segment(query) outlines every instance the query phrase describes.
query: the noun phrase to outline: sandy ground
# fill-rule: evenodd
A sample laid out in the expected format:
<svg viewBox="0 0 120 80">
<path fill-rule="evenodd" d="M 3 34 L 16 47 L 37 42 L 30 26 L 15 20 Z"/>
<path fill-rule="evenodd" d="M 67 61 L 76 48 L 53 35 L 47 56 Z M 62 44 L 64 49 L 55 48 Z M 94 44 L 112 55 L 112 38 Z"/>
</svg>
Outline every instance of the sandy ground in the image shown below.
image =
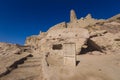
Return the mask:
<svg viewBox="0 0 120 80">
<path fill-rule="evenodd" d="M 57 66 L 59 67 L 52 67 L 50 73 L 49 71 L 50 80 L 120 80 L 120 54 L 116 54 L 112 55 L 114 54 L 106 55 L 90 55 L 86 54 L 88 55 L 81 55 L 77 56 L 77 60 L 80 61 L 78 65 L 75 67 L 69 66 L 63 67 Z"/>
<path fill-rule="evenodd" d="M 115 54 L 99 55 L 92 55 L 87 54 L 83 55 L 78 55 L 77 57 L 77 61 L 80 61 L 77 66 L 73 67 L 75 66 L 63 66 L 65 67 L 61 66 L 53 66 L 48 68 L 46 72 L 48 76 L 47 75 L 48 79 L 49 80 L 120 80 L 120 54 Z M 25 67 L 19 68 L 15 70 L 8 75 L 0 79 L 1 80 L 43 80 L 42 77 L 43 77 L 41 71 L 41 66 L 32 67 L 31 65 L 38 64 L 40 60 L 39 57 L 41 56 L 37 55 L 31 59 L 27 59 L 30 61 L 26 61 L 25 64 L 21 65 L 22 66 L 30 65 L 27 67 Z M 34 63 L 34 64 L 29 62 L 33 61 Z M 35 61 L 38 60 L 38 62 Z"/>
</svg>

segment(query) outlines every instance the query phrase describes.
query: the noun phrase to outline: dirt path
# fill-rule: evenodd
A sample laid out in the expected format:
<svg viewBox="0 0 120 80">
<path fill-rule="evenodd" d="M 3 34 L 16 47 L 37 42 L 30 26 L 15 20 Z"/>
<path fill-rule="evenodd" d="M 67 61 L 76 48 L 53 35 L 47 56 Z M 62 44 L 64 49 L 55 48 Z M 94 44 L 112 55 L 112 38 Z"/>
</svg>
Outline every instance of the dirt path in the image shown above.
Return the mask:
<svg viewBox="0 0 120 80">
<path fill-rule="evenodd" d="M 77 75 L 73 77 L 76 79 L 75 80 L 116 80 L 120 80 L 120 75 L 119 77 L 120 71 L 120 54 L 114 55 L 110 54 L 112 55 L 82 55 L 78 56 L 78 58 L 76 59 L 80 60 L 80 63 L 78 65 L 76 70 L 77 70 L 75 75 Z M 70 80 L 74 80 L 75 79 L 72 79 Z"/>
<path fill-rule="evenodd" d="M 120 71 L 120 54 L 100 55 L 91 55 L 85 54 L 87 55 L 81 55 L 77 56 L 77 61 L 80 61 L 78 65 L 76 67 L 64 66 L 55 66 L 49 67 L 47 72 L 49 76 L 49 80 L 120 80 L 120 75 L 119 77 Z M 31 57 L 27 59 L 24 63 L 24 64 L 19 65 L 17 69 L 14 70 L 9 74 L 1 78 L 0 80 L 43 80 L 42 68 L 41 63 L 41 58 L 39 54 L 35 54 L 34 57 Z"/>
</svg>

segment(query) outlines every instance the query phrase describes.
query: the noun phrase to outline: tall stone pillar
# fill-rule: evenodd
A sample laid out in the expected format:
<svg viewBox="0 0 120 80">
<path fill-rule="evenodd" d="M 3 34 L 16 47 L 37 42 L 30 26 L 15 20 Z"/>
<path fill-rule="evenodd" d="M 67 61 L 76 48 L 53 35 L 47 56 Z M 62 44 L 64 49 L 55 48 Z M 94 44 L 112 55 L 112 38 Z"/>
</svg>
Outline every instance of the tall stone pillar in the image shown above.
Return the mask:
<svg viewBox="0 0 120 80">
<path fill-rule="evenodd" d="M 70 22 L 73 22 L 77 20 L 76 14 L 74 10 L 71 10 L 70 13 Z"/>
</svg>

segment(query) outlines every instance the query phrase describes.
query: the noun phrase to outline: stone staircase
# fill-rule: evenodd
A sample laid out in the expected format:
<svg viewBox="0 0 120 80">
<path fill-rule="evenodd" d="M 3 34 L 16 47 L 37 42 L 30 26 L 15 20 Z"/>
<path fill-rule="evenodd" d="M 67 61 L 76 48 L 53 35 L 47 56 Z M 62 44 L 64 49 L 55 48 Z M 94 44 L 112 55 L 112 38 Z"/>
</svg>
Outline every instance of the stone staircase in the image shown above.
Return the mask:
<svg viewBox="0 0 120 80">
<path fill-rule="evenodd" d="M 31 57 L 33 58 L 28 58 L 24 63 L 24 64 L 18 66 L 18 68 L 26 68 L 33 67 L 37 67 L 41 66 L 40 61 L 41 60 L 40 57 Z"/>
<path fill-rule="evenodd" d="M 33 57 L 29 57 L 25 60 L 23 64 L 19 64 L 16 69 L 15 69 L 8 74 L 1 78 L 0 79 L 1 80 L 42 80 L 42 70 L 41 66 L 42 68 L 41 63 L 41 57 L 39 56 L 34 56 L 33 54 Z"/>
</svg>

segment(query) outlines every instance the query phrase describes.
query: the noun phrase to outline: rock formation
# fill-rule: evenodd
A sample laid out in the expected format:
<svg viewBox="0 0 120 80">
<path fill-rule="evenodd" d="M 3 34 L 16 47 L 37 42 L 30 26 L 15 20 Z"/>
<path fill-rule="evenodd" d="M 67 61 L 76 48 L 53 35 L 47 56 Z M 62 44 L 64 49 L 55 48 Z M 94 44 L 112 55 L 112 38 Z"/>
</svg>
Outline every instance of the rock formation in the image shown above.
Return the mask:
<svg viewBox="0 0 120 80">
<path fill-rule="evenodd" d="M 115 35 L 111 33 L 103 32 L 105 33 L 99 33 L 101 34 L 98 33 L 97 35 L 90 38 L 91 44 L 91 45 L 96 46 L 97 46 L 98 50 L 99 50 L 106 53 L 111 53 L 109 52 L 113 53 L 111 52 L 119 53 L 120 49 L 120 45 L 119 47 L 120 43 L 120 40 L 119 42 L 120 37 L 120 33 L 118 33 Z"/>
<path fill-rule="evenodd" d="M 11 80 L 9 79 L 16 80 L 66 80 L 75 80 L 74 78 L 68 79 L 70 78 L 63 78 L 66 77 L 64 73 L 68 73 L 70 74 L 66 76 L 73 76 L 75 72 L 73 71 L 73 67 L 75 68 L 75 66 L 70 67 L 72 65 L 76 65 L 79 59 L 78 57 L 84 55 L 82 54 L 93 55 L 109 55 L 107 54 L 115 55 L 119 54 L 120 50 L 120 32 L 119 34 L 120 28 L 120 15 L 115 16 L 106 20 L 102 19 L 97 20 L 97 19 L 92 18 L 91 14 L 89 14 L 85 17 L 78 19 L 74 10 L 70 10 L 70 22 L 62 22 L 50 28 L 47 32 L 44 32 L 40 31 L 39 35 L 34 35 L 26 38 L 25 45 L 26 46 L 21 46 L 16 44 L 0 43 L 0 61 L 2 61 L 0 67 L 0 80 Z M 87 68 L 93 66 L 92 63 L 84 64 L 82 62 L 79 64 L 83 64 L 82 70 L 83 69 L 88 65 Z M 89 75 L 90 77 L 80 78 L 84 80 L 94 79 L 96 80 L 95 78 L 91 78 L 90 73 Z M 63 66 L 67 63 L 70 64 L 67 66 Z M 120 63 L 116 61 L 118 67 Z M 109 79 L 104 78 L 104 80 L 109 80 Z M 97 78 L 97 79 L 102 80 L 101 78 Z M 83 60 L 84 63 L 87 60 Z M 99 64 L 101 66 L 97 66 L 97 68 L 102 66 Z M 25 69 L 23 70 L 23 72 L 21 68 Z M 114 58 L 116 59 L 114 61 L 119 59 Z M 120 80 L 118 79 L 113 79 L 116 80 Z M 14 75 L 16 76 L 18 77 L 14 77 Z M 116 67 L 115 70 L 117 70 Z M 98 70 L 101 71 L 101 69 Z M 95 57 L 91 58 L 92 59 Z"/>
<path fill-rule="evenodd" d="M 70 15 L 70 22 L 73 22 L 77 20 L 76 14 L 74 10 L 71 10 Z"/>
<path fill-rule="evenodd" d="M 114 30 L 117 28 L 113 28 L 116 26 L 119 26 L 118 19 L 117 21 L 112 19 L 114 21 L 105 20 L 101 19 L 99 20 L 92 18 L 91 14 L 88 14 L 85 18 L 77 19 L 76 15 L 74 10 L 71 10 L 70 13 L 70 22 L 67 23 L 65 22 L 60 23 L 52 27 L 46 32 L 42 33 L 37 36 L 27 38 L 26 43 L 27 46 L 30 45 L 34 47 L 36 47 L 35 52 L 36 50 L 40 53 L 44 53 L 42 54 L 47 57 L 43 58 L 45 59 L 46 64 L 44 64 L 44 66 L 43 70 L 48 79 L 50 78 L 50 74 L 46 75 L 47 73 L 52 72 L 49 70 L 55 70 L 51 68 L 54 66 L 61 66 L 65 63 L 63 63 L 65 60 L 69 62 L 70 61 L 74 63 L 75 57 L 73 58 L 64 58 L 65 53 L 64 50 L 65 47 L 64 47 L 67 42 L 69 44 L 74 43 L 75 45 L 75 52 L 77 55 L 80 54 L 92 54 L 97 55 L 108 54 L 119 53 L 120 49 L 120 43 L 119 38 L 120 40 L 120 36 L 119 29 L 118 31 Z M 111 29 L 113 29 L 114 33 L 110 31 L 108 26 L 112 26 L 110 25 L 115 26 Z M 101 26 L 105 26 L 104 28 Z M 73 48 L 71 51 L 71 53 L 73 49 L 74 50 Z M 117 19 L 116 16 L 115 19 Z M 107 26 L 108 28 L 105 27 Z M 29 45 L 28 43 L 29 41 Z"/>
<path fill-rule="evenodd" d="M 21 46 L 17 44 L 13 44 L 1 43 L 0 41 L 0 55 L 3 56 L 17 54 L 19 54 L 26 51 L 30 50 L 29 46 Z"/>
<path fill-rule="evenodd" d="M 30 48 L 31 47 L 25 46 L 21 46 L 17 44 L 12 44 L 4 43 L 0 43 L 0 65 L 1 63 L 0 67 L 0 79 L 3 79 L 1 77 L 2 77 L 8 74 L 18 67 L 18 65 L 23 64 L 21 63 L 25 63 L 24 62 L 28 57 L 32 57 L 32 53 L 31 55 L 32 52 Z M 9 79 L 4 79 L 7 80 Z"/>
<path fill-rule="evenodd" d="M 119 34 L 118 32 L 120 28 L 118 26 L 120 25 L 120 23 L 118 23 L 118 19 L 119 15 L 113 17 L 113 18 L 106 20 L 101 19 L 99 20 L 92 18 L 91 14 L 88 14 L 85 18 L 77 19 L 76 14 L 74 10 L 71 10 L 70 13 L 70 21 L 69 23 L 63 22 L 56 25 L 50 28 L 47 32 L 43 32 L 37 36 L 32 36 L 27 38 L 26 43 L 27 47 L 29 45 L 42 51 L 46 51 L 50 52 L 49 51 L 53 53 L 51 50 L 52 50 L 52 46 L 56 44 L 62 44 L 62 45 L 67 42 L 68 43 L 75 43 L 76 45 L 76 54 L 80 54 L 82 47 L 84 47 L 84 45 L 89 46 L 85 44 L 90 41 L 95 42 L 97 42 L 94 40 L 93 39 L 100 37 L 104 42 L 103 37 L 103 36 L 107 37 L 104 39 L 109 38 L 114 44 L 114 39 L 115 39 L 111 32 L 107 26 L 113 26 L 112 31 L 114 31 L 115 34 Z M 94 46 L 92 47 L 96 47 L 98 51 L 99 50 L 104 52 L 102 48 L 102 47 L 99 46 L 103 44 L 101 44 L 102 42 L 100 44 L 98 43 L 97 43 L 100 49 L 98 49 L 98 47 Z M 118 28 L 119 29 L 116 29 L 116 25 Z M 100 42 L 98 39 L 97 41 Z M 106 27 L 101 27 L 104 26 Z M 111 45 L 112 47 L 112 42 Z M 111 21 L 112 19 L 112 23 Z M 104 33 L 105 31 L 105 35 Z M 109 37 L 110 36 L 112 37 Z"/>
</svg>

